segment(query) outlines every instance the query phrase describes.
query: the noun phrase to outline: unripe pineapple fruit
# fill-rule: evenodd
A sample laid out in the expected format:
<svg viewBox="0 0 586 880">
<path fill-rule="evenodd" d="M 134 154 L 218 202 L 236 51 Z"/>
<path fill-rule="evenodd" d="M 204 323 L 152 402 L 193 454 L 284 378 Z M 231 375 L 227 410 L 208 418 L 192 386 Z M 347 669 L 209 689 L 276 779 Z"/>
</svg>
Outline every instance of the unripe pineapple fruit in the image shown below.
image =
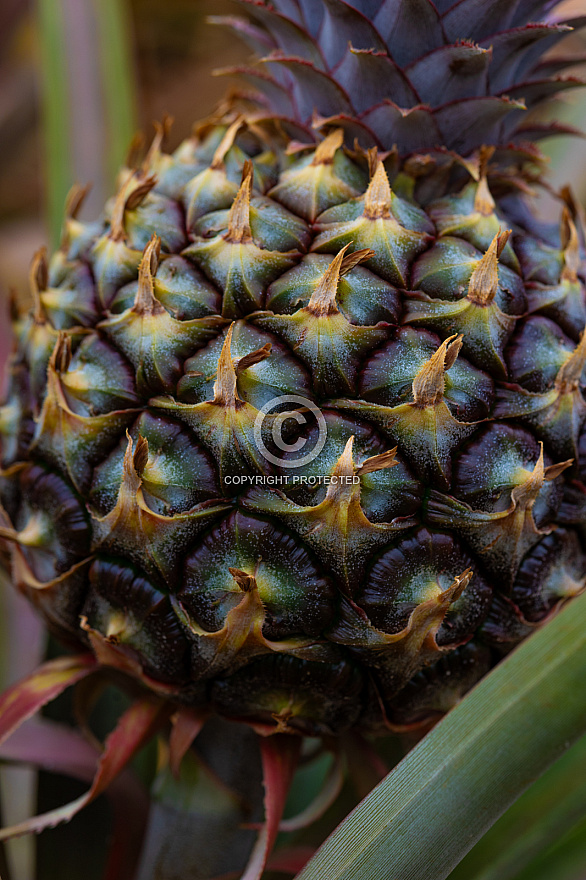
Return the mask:
<svg viewBox="0 0 586 880">
<path fill-rule="evenodd" d="M 553 3 L 402 0 L 239 0 L 248 18 L 225 20 L 250 42 L 263 63 L 236 71 L 245 86 L 171 155 L 162 152 L 168 124 L 159 125 L 151 149 L 120 172 L 117 191 L 95 224 L 76 219 L 83 191 L 70 195 L 61 247 L 50 259 L 39 252 L 31 268 L 32 311 L 15 317 L 15 347 L 6 402 L 1 411 L 3 531 L 15 583 L 66 643 L 89 645 L 102 663 L 114 663 L 174 702 L 286 732 L 337 735 L 355 727 L 374 732 L 426 723 L 451 707 L 497 660 L 583 588 L 586 576 L 585 402 L 582 382 L 586 351 L 581 215 L 569 193 L 559 196 L 559 218 L 547 227 L 532 216 L 529 194 L 541 185 L 542 159 L 533 142 L 556 128 L 535 120 L 532 111 L 549 96 L 580 81 L 559 76 L 567 61 L 541 56 L 568 33 L 568 24 L 542 20 Z"/>
</svg>

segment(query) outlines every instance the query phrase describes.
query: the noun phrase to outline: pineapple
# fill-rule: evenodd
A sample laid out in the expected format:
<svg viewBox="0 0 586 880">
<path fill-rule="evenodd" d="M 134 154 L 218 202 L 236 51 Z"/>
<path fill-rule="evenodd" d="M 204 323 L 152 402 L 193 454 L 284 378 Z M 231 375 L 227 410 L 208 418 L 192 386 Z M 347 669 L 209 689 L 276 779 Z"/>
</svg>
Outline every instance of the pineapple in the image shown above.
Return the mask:
<svg viewBox="0 0 586 880">
<path fill-rule="evenodd" d="M 16 341 L 5 404 L 0 411 L 2 530 L 14 582 L 66 644 L 93 650 L 100 664 L 119 666 L 171 705 L 215 713 L 272 732 L 334 737 L 355 729 L 373 733 L 424 726 L 446 711 L 507 652 L 585 587 L 586 405 L 581 386 L 586 350 L 581 214 L 569 192 L 559 194 L 559 222 L 547 227 L 533 216 L 526 195 L 542 184 L 542 159 L 534 141 L 561 128 L 535 120 L 532 111 L 553 93 L 579 83 L 557 75 L 566 62 L 540 57 L 568 33 L 568 23 L 541 22 L 552 3 L 402 0 L 239 0 L 247 17 L 220 19 L 250 43 L 262 62 L 235 72 L 243 85 L 171 155 L 162 151 L 169 123 L 159 124 L 147 155 L 131 157 L 101 218 L 89 224 L 77 219 L 84 192 L 77 187 L 69 198 L 60 250 L 35 255 L 31 270 L 32 310 L 14 318 Z"/>
</svg>

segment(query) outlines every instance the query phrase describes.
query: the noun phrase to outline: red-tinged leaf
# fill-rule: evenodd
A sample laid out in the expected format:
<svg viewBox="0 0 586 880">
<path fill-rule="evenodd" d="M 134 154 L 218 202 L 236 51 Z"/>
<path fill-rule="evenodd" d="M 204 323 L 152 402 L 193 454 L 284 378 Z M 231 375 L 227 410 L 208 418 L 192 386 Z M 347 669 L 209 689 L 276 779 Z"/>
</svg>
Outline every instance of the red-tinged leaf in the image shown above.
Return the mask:
<svg viewBox="0 0 586 880">
<path fill-rule="evenodd" d="M 507 96 L 522 101 L 528 109 L 532 109 L 546 100 L 551 98 L 559 92 L 586 87 L 585 79 L 574 76 L 558 76 L 531 80 L 516 84 L 507 90 Z"/>
<path fill-rule="evenodd" d="M 405 110 L 398 107 L 391 101 L 386 99 L 379 104 L 372 107 L 361 117 L 360 122 L 372 130 L 380 143 L 385 144 L 396 142 L 401 145 L 401 152 L 407 152 L 420 148 L 431 148 L 443 142 L 430 108 L 418 106 Z"/>
<path fill-rule="evenodd" d="M 286 873 L 294 875 L 303 869 L 315 852 L 315 848 L 307 846 L 298 846 L 300 847 L 284 848 L 280 849 L 272 855 L 267 864 L 267 870 L 282 873 Z"/>
<path fill-rule="evenodd" d="M 86 782 L 92 782 L 99 754 L 77 731 L 63 724 L 41 717 L 27 720 L 0 748 L 0 759 L 31 764 L 46 771 L 72 776 Z M 113 830 L 104 880 L 126 880 L 134 874 L 140 856 L 149 807 L 147 791 L 133 773 L 126 769 L 110 787 L 107 792 L 113 811 Z"/>
<path fill-rule="evenodd" d="M 375 145 L 380 146 L 380 143 L 372 130 L 355 117 L 347 114 L 339 114 L 329 117 L 324 117 L 314 114 L 312 121 L 312 126 L 315 130 L 320 131 L 334 127 L 343 129 L 345 134 L 345 142 L 350 143 L 356 140 L 362 145 Z"/>
<path fill-rule="evenodd" d="M 335 80 L 303 58 L 292 57 L 272 54 L 261 60 L 267 64 L 273 75 L 278 76 L 281 68 L 290 71 L 294 78 L 293 87 L 294 95 L 299 114 L 302 122 L 308 123 L 311 119 L 314 111 L 323 116 L 329 116 L 345 113 L 352 115 L 352 107 L 348 96 Z"/>
<path fill-rule="evenodd" d="M 343 751 L 338 749 L 333 763 L 318 794 L 310 804 L 297 815 L 281 821 L 279 827 L 280 832 L 293 832 L 304 828 L 319 819 L 336 800 L 343 786 L 346 767 L 345 757 Z"/>
<path fill-rule="evenodd" d="M 336 0 L 324 0 L 325 14 L 320 34 L 319 44 L 329 69 L 334 68 L 343 59 L 348 43 L 357 49 L 372 49 L 386 53 L 386 46 L 369 19 L 361 12 L 350 4 Z"/>
<path fill-rule="evenodd" d="M 461 0 L 453 4 L 449 10 L 443 17 L 443 25 L 447 38 L 455 43 L 464 33 L 468 39 L 478 41 L 493 33 L 496 29 L 493 24 L 497 22 L 506 21 L 512 5 L 509 0 L 495 0 L 489 4 L 483 0 Z"/>
<path fill-rule="evenodd" d="M 92 672 L 96 666 L 95 658 L 90 654 L 71 657 L 60 657 L 41 666 L 31 675 L 14 684 L 0 696 L 0 744 L 4 742 L 24 721 L 31 717 L 40 709 L 68 688 Z"/>
<path fill-rule="evenodd" d="M 173 725 L 169 739 L 169 765 L 174 778 L 179 779 L 180 768 L 182 760 L 201 730 L 207 719 L 207 714 L 201 713 L 185 708 L 180 708 L 172 718 Z"/>
<path fill-rule="evenodd" d="M 495 127 L 507 117 L 511 116 L 511 124 L 515 125 L 518 120 L 518 114 L 526 109 L 522 102 L 509 99 L 505 97 L 486 96 L 475 98 L 467 98 L 450 102 L 436 109 L 433 115 L 441 134 L 439 143 L 450 143 L 453 148 L 462 155 L 467 155 L 488 132 L 494 131 Z M 451 135 L 456 131 L 456 137 Z"/>
<path fill-rule="evenodd" d="M 482 46 L 492 51 L 490 82 L 492 92 L 505 91 L 508 86 L 520 81 L 523 76 L 534 67 L 535 62 L 544 55 L 545 49 L 549 50 L 568 34 L 569 28 L 563 25 L 536 22 L 494 34 L 482 40 Z M 564 66 L 568 66 L 566 58 Z"/>
<path fill-rule="evenodd" d="M 324 63 L 321 50 L 316 41 L 312 39 L 304 28 L 279 12 L 273 9 L 269 10 L 257 4 L 255 0 L 239 0 L 246 8 L 249 15 L 260 23 L 272 37 L 278 49 L 296 56 L 306 58 L 318 68 L 323 69 Z"/>
<path fill-rule="evenodd" d="M 535 141 L 555 136 L 569 136 L 583 138 L 585 137 L 584 132 L 573 126 L 563 123 L 554 121 L 548 122 L 532 121 L 517 127 L 513 133 L 513 140 L 516 144 L 520 139 Z"/>
<path fill-rule="evenodd" d="M 321 4 L 315 2 L 315 0 L 298 0 L 298 5 L 300 8 L 307 27 L 310 33 L 316 38 L 323 19 L 324 10 Z"/>
<path fill-rule="evenodd" d="M 291 97 L 286 88 L 275 80 L 268 72 L 261 69 L 241 65 L 216 69 L 213 76 L 228 76 L 237 77 L 242 82 L 246 82 L 266 97 L 272 110 L 284 115 L 295 116 Z"/>
<path fill-rule="evenodd" d="M 346 50 L 346 54 L 336 70 L 336 79 L 350 96 L 354 107 L 358 114 L 365 112 L 371 107 L 379 103 L 392 94 L 396 103 L 402 107 L 412 107 L 420 102 L 404 72 L 386 52 L 377 52 L 373 49 L 357 49 L 352 41 Z M 357 82 L 361 83 L 361 89 L 354 88 Z"/>
<path fill-rule="evenodd" d="M 31 718 L 20 726 L 0 748 L 0 759 L 12 762 L 28 763 L 52 773 L 60 773 L 88 782 L 92 781 L 95 771 L 98 755 L 95 749 L 72 728 L 46 718 Z"/>
<path fill-rule="evenodd" d="M 442 25 L 436 8 L 431 0 L 386 0 L 380 7 L 374 19 L 374 24 L 383 38 L 390 55 L 399 66 L 404 67 L 415 59 L 429 53 L 445 42 Z M 458 34 L 466 33 L 465 26 Z"/>
<path fill-rule="evenodd" d="M 421 103 L 426 103 L 432 106 L 460 98 L 477 97 L 486 94 L 488 71 L 491 60 L 490 52 L 473 44 L 459 43 L 455 45 L 442 46 L 428 54 L 416 59 L 406 71 L 410 84 L 416 89 Z M 432 79 L 442 82 L 441 97 L 432 84 Z"/>
<path fill-rule="evenodd" d="M 264 30 L 259 27 L 254 26 L 248 19 L 237 16 L 227 15 L 221 15 L 217 16 L 211 15 L 206 18 L 206 22 L 209 24 L 227 27 L 236 33 L 256 54 L 261 55 L 278 47 L 275 40 Z"/>
<path fill-rule="evenodd" d="M 31 832 L 38 833 L 46 829 L 68 821 L 106 789 L 117 777 L 134 755 L 161 726 L 168 716 L 169 709 L 162 702 L 147 698 L 136 702 L 122 715 L 117 726 L 107 739 L 91 788 L 83 795 L 72 802 L 61 807 L 11 827 L 0 830 L 0 841 Z"/>
<path fill-rule="evenodd" d="M 241 880 L 260 880 L 276 840 L 288 793 L 298 761 L 301 743 L 301 738 L 283 734 L 277 734 L 260 740 L 260 744 L 265 792 L 265 821 Z"/>
</svg>

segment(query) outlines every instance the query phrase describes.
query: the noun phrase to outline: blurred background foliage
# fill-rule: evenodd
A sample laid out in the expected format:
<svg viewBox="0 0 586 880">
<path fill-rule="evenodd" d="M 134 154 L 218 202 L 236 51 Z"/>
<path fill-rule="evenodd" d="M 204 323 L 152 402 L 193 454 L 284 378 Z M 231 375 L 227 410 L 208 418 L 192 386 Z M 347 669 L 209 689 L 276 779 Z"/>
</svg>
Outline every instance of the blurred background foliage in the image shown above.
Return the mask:
<svg viewBox="0 0 586 880">
<path fill-rule="evenodd" d="M 74 182 L 92 183 L 92 190 L 84 208 L 84 217 L 95 216 L 112 190 L 115 170 L 122 162 L 133 135 L 140 129 L 150 139 L 153 121 L 168 113 L 175 119 L 169 142 L 171 149 L 189 134 L 193 123 L 211 112 L 226 90 L 226 80 L 209 76 L 211 69 L 243 61 L 248 52 L 224 30 L 206 25 L 206 15 L 233 11 L 233 5 L 221 0 L 0 0 L 0 252 L 0 283 L 4 296 L 11 287 L 26 295 L 26 279 L 31 252 L 51 238 L 50 223 L 54 226 L 62 212 L 65 193 Z"/>
<path fill-rule="evenodd" d="M 66 193 L 74 182 L 93 184 L 82 214 L 87 220 L 97 215 L 113 189 L 116 169 L 122 163 L 133 134 L 142 130 L 148 142 L 153 133 L 152 122 L 169 113 L 175 120 L 166 147 L 171 150 L 190 133 L 193 123 L 211 113 L 227 89 L 226 79 L 209 75 L 213 69 L 244 62 L 249 53 L 227 31 L 206 25 L 206 15 L 235 12 L 230 0 L 0 0 L 0 310 L 0 368 L 9 353 L 8 304 L 12 295 L 23 305 L 28 302 L 28 270 L 31 254 L 41 245 L 56 243 Z M 586 824 L 575 817 L 554 811 L 555 792 L 585 770 L 586 743 L 580 745 L 507 813 L 454 874 L 454 878 L 493 878 L 482 870 L 488 854 L 521 837 L 527 814 L 537 823 L 553 813 L 558 825 L 549 824 L 551 845 L 534 858 L 530 839 L 524 844 L 532 859 L 502 866 L 498 879 L 586 880 Z M 101 876 L 105 843 L 111 819 L 103 797 L 89 811 L 67 826 L 41 836 L 37 846 L 29 837 L 11 843 L 6 852 L 0 851 L 0 880 L 92 880 Z M 47 651 L 41 628 L 26 605 L 4 584 L 0 590 L 0 688 L 31 671 Z M 40 773 L 40 785 L 33 771 L 2 767 L 1 822 L 12 822 L 75 797 L 85 786 L 64 778 Z M 547 140 L 542 147 L 551 160 L 551 182 L 555 188 L 570 182 L 579 199 L 586 203 L 586 168 L 584 140 L 577 138 Z M 555 111 L 557 118 L 586 129 L 586 98 L 574 90 Z M 563 43 L 563 50 L 576 57 L 586 54 L 586 36 L 576 32 Z M 562 18 L 586 13 L 586 0 L 566 0 L 557 11 Z M 555 221 L 559 213 L 545 194 L 541 201 L 541 213 Z M 114 695 L 102 713 L 116 715 L 119 709 Z M 313 782 L 306 779 L 302 786 L 305 797 Z"/>
</svg>

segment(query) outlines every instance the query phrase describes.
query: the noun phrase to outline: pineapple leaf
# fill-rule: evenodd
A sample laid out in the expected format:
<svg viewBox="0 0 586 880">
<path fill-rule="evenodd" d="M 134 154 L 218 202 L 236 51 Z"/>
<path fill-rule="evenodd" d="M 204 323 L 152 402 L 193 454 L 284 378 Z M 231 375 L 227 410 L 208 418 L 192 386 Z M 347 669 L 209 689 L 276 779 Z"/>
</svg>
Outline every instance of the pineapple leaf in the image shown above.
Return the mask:
<svg viewBox="0 0 586 880">
<path fill-rule="evenodd" d="M 62 0 L 36 0 L 36 19 L 39 47 L 46 184 L 47 219 L 52 245 L 58 245 L 63 216 L 63 207 L 67 194 L 77 175 L 86 172 L 86 153 L 74 137 L 75 130 L 81 127 L 91 142 L 101 140 L 109 184 L 113 181 L 137 126 L 136 105 L 136 89 L 127 6 L 122 0 L 102 0 L 98 2 L 77 4 L 75 16 L 69 14 L 69 5 Z M 82 84 L 92 73 L 93 52 L 100 65 L 103 106 Z M 89 153 L 88 163 L 95 154 Z"/>
<path fill-rule="evenodd" d="M 53 243 L 58 243 L 64 199 L 71 184 L 70 173 L 71 156 L 70 139 L 70 111 L 68 99 L 67 64 L 66 56 L 62 49 L 64 42 L 64 12 L 60 3 L 54 3 L 49 0 L 39 0 L 37 6 L 38 30 L 42 77 L 42 97 L 47 185 L 47 217 Z"/>
<path fill-rule="evenodd" d="M 534 862 L 526 869 L 517 874 L 515 880 L 550 880 L 554 875 L 557 880 L 583 880 L 586 861 L 586 820 L 569 832 L 539 860 Z"/>
<path fill-rule="evenodd" d="M 105 106 L 105 114 L 108 128 L 107 151 L 107 161 L 109 176 L 113 179 L 126 154 L 130 142 L 137 128 L 136 108 L 137 104 L 135 75 L 133 69 L 131 39 L 131 26 L 127 4 L 117 0 L 101 0 L 94 5 L 100 44 L 101 71 Z"/>
<path fill-rule="evenodd" d="M 580 829 L 586 829 L 586 736 L 572 746 L 505 814 L 478 843 L 450 876 L 449 880 L 518 880 L 522 871 L 539 867 L 551 848 L 556 847 Z"/>
<path fill-rule="evenodd" d="M 70 803 L 17 824 L 0 830 L 0 840 L 5 840 L 31 832 L 38 833 L 46 829 L 68 821 L 87 805 L 94 800 L 114 782 L 129 762 L 142 747 L 163 725 L 168 718 L 168 709 L 161 701 L 146 697 L 135 702 L 120 718 L 115 729 L 108 737 L 97 766 L 92 784 L 88 791 Z M 64 676 L 60 669 L 55 673 L 52 669 L 49 674 L 52 679 L 62 681 Z M 5 693 L 4 698 L 5 702 L 14 693 L 12 689 Z M 11 719 L 11 711 L 5 711 L 6 718 Z M 72 675 L 70 671 L 68 683 L 72 683 Z M 64 660 L 73 660 L 77 658 L 58 658 Z M 37 683 L 32 679 L 32 688 Z M 50 665 L 46 663 L 44 670 Z"/>
<path fill-rule="evenodd" d="M 265 793 L 265 819 L 245 871 L 241 880 L 260 880 L 269 856 L 276 840 L 288 793 L 299 758 L 300 743 L 299 738 L 283 734 L 278 734 L 267 738 L 261 738 L 260 745 Z"/>
<path fill-rule="evenodd" d="M 58 773 L 91 783 L 95 773 L 98 756 L 95 748 L 79 732 L 64 724 L 45 718 L 32 718 L 18 729 L 0 748 L 0 759 L 27 765 L 53 773 Z M 137 863 L 148 815 L 149 803 L 146 789 L 128 767 L 110 786 L 107 793 L 113 813 L 113 831 L 108 853 L 108 869 L 103 880 L 124 880 L 132 875 Z M 57 850 L 54 855 L 59 871 L 64 872 L 62 856 Z"/>
<path fill-rule="evenodd" d="M 87 654 L 73 657 L 66 656 L 47 662 L 31 675 L 8 688 L 0 698 L 0 744 L 4 742 L 20 725 L 65 690 L 92 672 L 95 667 L 95 661 L 91 654 Z"/>
<path fill-rule="evenodd" d="M 379 876 L 434 880 L 445 879 L 475 843 L 530 784 L 586 730 L 586 708 L 583 696 L 583 681 L 586 674 L 586 594 L 579 597 L 503 661 L 494 672 L 484 679 L 383 781 L 338 828 L 299 875 L 297 880 L 347 880 L 360 880 Z"/>
</svg>

